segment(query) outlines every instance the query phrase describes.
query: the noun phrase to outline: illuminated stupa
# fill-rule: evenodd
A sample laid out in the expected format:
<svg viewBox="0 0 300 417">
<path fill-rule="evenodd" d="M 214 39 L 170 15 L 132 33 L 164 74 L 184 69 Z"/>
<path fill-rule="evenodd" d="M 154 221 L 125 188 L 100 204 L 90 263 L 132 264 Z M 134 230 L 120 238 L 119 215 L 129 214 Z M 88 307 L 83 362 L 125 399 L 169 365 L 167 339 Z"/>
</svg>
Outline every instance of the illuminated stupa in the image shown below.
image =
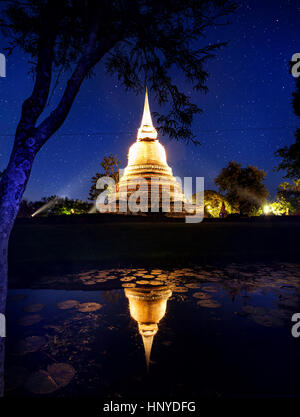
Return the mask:
<svg viewBox="0 0 300 417">
<path fill-rule="evenodd" d="M 153 125 L 149 104 L 147 89 L 146 89 L 143 115 L 140 128 L 138 130 L 136 142 L 130 147 L 128 155 L 128 163 L 117 185 L 116 193 L 113 199 L 117 204 L 117 212 L 121 201 L 128 201 L 130 195 L 138 189 L 140 193 L 146 192 L 147 197 L 147 210 L 140 211 L 166 211 L 169 200 L 170 212 L 183 211 L 186 200 L 180 185 L 173 175 L 172 170 L 167 163 L 166 152 L 163 145 L 159 141 L 157 131 Z M 147 180 L 137 187 L 137 181 L 141 178 Z M 156 209 L 152 209 L 155 205 Z"/>
<path fill-rule="evenodd" d="M 138 329 L 143 341 L 144 346 L 147 369 L 149 369 L 151 351 L 154 337 L 158 331 L 158 324 L 164 316 L 166 312 L 167 301 L 173 293 L 168 287 L 153 288 L 141 287 L 139 288 L 125 288 L 125 294 L 129 301 L 129 306 L 131 317 L 138 322 Z"/>
</svg>

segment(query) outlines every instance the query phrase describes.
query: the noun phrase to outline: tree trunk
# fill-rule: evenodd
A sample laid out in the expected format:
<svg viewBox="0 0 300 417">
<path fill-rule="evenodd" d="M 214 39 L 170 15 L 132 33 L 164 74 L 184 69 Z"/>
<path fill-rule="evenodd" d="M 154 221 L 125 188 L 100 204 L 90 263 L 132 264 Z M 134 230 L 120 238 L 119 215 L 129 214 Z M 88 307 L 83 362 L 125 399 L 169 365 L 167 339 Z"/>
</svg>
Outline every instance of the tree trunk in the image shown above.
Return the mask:
<svg viewBox="0 0 300 417">
<path fill-rule="evenodd" d="M 9 237 L 15 221 L 26 185 L 29 178 L 35 153 L 30 147 L 26 149 L 19 144 L 19 146 L 15 146 L 9 163 L 0 180 L 0 313 L 5 315 L 6 309 L 7 283 L 8 266 L 7 262 L 8 258 L 8 247 Z M 5 345 L 5 338 L 0 337 L 0 396 L 3 396 L 4 388 L 4 367 Z"/>
<path fill-rule="evenodd" d="M 8 237 L 4 237 L 2 233 L 2 226 L 0 229 L 0 255 L 1 253 L 0 260 L 0 313 L 5 315 L 6 306 L 7 284 L 7 257 L 8 241 Z M 0 397 L 3 396 L 4 386 L 4 368 L 5 346 L 5 338 L 0 336 Z"/>
</svg>

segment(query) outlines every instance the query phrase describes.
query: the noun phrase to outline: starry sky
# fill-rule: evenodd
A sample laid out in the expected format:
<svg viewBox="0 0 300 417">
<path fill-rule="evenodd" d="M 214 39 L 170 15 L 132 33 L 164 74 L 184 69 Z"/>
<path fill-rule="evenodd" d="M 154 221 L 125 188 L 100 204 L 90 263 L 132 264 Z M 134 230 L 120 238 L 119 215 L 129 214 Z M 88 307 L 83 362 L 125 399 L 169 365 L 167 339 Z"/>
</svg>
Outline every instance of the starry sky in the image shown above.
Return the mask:
<svg viewBox="0 0 300 417">
<path fill-rule="evenodd" d="M 204 112 L 196 116 L 193 125 L 193 131 L 202 146 L 197 146 L 171 141 L 165 136 L 159 137 L 167 152 L 168 162 L 176 176 L 205 176 L 205 189 L 216 189 L 213 181 L 223 167 L 233 160 L 241 163 L 255 165 L 267 172 L 266 184 L 273 198 L 283 173 L 272 172 L 279 160 L 273 156 L 275 150 L 294 141 L 294 132 L 299 123 L 291 107 L 292 93 L 295 89 L 295 80 L 289 73 L 289 62 L 293 54 L 300 51 L 300 4 L 298 0 L 241 0 L 239 10 L 232 16 L 230 25 L 210 29 L 206 34 L 209 42 L 230 41 L 206 66 L 210 76 L 207 82 L 209 92 L 205 95 L 191 91 L 179 74 L 174 73 L 174 79 Z M 126 92 L 117 80 L 105 73 L 103 64 L 99 63 L 95 69 L 95 76 L 84 83 L 65 123 L 43 148 L 36 158 L 25 197 L 33 201 L 43 196 L 56 195 L 87 200 L 91 178 L 100 168 L 99 164 L 105 155 L 113 153 L 122 161 L 122 167 L 126 167 L 128 147 L 135 141 L 142 115 L 144 96 Z M 8 161 L 13 141 L 13 135 L 19 118 L 22 102 L 30 93 L 33 82 L 27 57 L 19 50 L 7 58 L 7 77 L 0 80 L 0 171 L 4 169 Z M 64 76 L 45 112 L 45 116 L 55 105 L 63 87 Z M 161 110 L 153 100 L 150 93 L 150 106 L 153 111 Z M 0 38 L 0 52 L 6 45 L 5 39 Z"/>
</svg>

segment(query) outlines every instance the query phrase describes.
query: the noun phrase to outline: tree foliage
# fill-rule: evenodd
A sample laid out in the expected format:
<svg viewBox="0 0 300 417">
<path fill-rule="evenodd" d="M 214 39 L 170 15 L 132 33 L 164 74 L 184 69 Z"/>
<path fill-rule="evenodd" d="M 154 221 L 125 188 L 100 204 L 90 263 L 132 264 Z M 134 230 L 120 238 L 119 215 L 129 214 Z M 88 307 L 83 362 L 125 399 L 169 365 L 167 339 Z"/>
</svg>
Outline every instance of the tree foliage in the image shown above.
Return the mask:
<svg viewBox="0 0 300 417">
<path fill-rule="evenodd" d="M 280 184 L 277 190 L 277 198 L 280 200 L 285 201 L 287 202 L 287 206 L 289 209 L 291 213 L 300 212 L 300 179 L 296 179 L 291 182 L 284 182 Z"/>
<path fill-rule="evenodd" d="M 288 201 L 283 197 L 277 197 L 276 199 L 269 204 L 269 209 L 272 214 L 277 215 L 285 215 L 294 214 L 295 210 L 291 203 Z"/>
<path fill-rule="evenodd" d="M 205 41 L 206 29 L 227 23 L 227 15 L 235 11 L 236 4 L 229 0 L 139 0 L 104 0 L 97 2 L 90 0 L 25 0 L 21 2 L 9 2 L 0 21 L 0 25 L 4 34 L 9 37 L 9 53 L 17 46 L 30 55 L 34 63 L 33 71 L 36 76 L 49 80 L 54 66 L 59 74 L 67 70 L 73 71 L 70 81 L 90 74 L 95 64 L 105 56 L 105 67 L 110 74 L 116 74 L 127 90 L 131 90 L 138 94 L 142 92 L 146 82 L 160 105 L 167 104 L 171 107 L 167 114 L 156 114 L 158 124 L 163 133 L 175 138 L 196 141 L 191 129 L 191 125 L 194 115 L 201 111 L 197 105 L 191 102 L 190 97 L 178 88 L 172 79 L 171 72 L 174 66 L 196 91 L 207 92 L 205 82 L 208 75 L 204 67 L 207 60 L 214 57 L 217 50 L 227 42 L 210 43 Z M 50 115 L 50 120 L 39 125 L 48 131 L 50 122 L 52 135 L 62 122 L 57 120 L 53 129 L 54 117 Z M 37 115 L 41 115 L 40 106 L 44 108 L 45 101 L 40 97 L 33 97 L 30 105 L 38 104 L 35 110 Z M 62 98 L 69 100 L 66 95 L 71 86 L 67 85 Z M 54 115 L 63 117 L 64 110 L 58 115 L 56 110 Z M 74 90 L 79 87 L 75 81 Z"/>
<path fill-rule="evenodd" d="M 115 182 L 115 184 L 117 184 L 119 180 L 119 173 L 120 161 L 112 154 L 107 157 L 105 156 L 100 164 L 104 171 L 100 173 L 96 173 L 92 178 L 92 186 L 91 186 L 88 199 L 91 201 L 95 201 L 100 193 L 106 189 L 107 187 L 102 190 L 96 188 L 96 185 L 99 178 L 104 177 L 112 177 Z"/>
<path fill-rule="evenodd" d="M 266 173 L 262 170 L 260 170 L 256 167 L 248 165 L 246 168 L 242 168 L 242 166 L 236 162 L 230 162 L 227 167 L 222 169 L 221 173 L 215 178 L 215 183 L 219 188 L 220 192 L 225 192 L 226 198 L 231 205 L 233 209 L 239 211 L 241 215 L 248 214 L 252 214 L 254 210 L 259 208 L 262 205 L 269 193 L 266 187 L 263 183 Z"/>
<path fill-rule="evenodd" d="M 92 207 L 92 204 L 78 199 L 71 199 L 67 197 L 50 196 L 48 197 L 44 197 L 38 201 L 29 201 L 25 199 L 22 200 L 18 214 L 18 217 L 30 217 L 36 213 L 40 216 L 59 215 L 67 215 L 88 214 Z"/>
<path fill-rule="evenodd" d="M 295 142 L 289 146 L 286 146 L 277 150 L 274 155 L 283 158 L 276 169 L 277 171 L 284 170 L 286 171 L 286 175 L 283 177 L 286 178 L 295 179 L 300 178 L 300 129 L 298 128 L 295 133 Z M 293 94 L 293 101 L 292 101 L 294 112 L 296 116 L 300 117 L 300 77 L 298 77 L 296 83 L 296 90 Z"/>
<path fill-rule="evenodd" d="M 217 192 L 213 190 L 205 190 L 204 193 L 204 213 L 205 217 L 214 217 L 216 218 L 220 217 L 220 213 L 223 208 L 227 214 L 231 214 L 233 211 L 231 205 L 224 196 Z M 196 195 L 194 195 L 193 198 L 193 202 L 197 201 L 196 200 Z"/>
</svg>

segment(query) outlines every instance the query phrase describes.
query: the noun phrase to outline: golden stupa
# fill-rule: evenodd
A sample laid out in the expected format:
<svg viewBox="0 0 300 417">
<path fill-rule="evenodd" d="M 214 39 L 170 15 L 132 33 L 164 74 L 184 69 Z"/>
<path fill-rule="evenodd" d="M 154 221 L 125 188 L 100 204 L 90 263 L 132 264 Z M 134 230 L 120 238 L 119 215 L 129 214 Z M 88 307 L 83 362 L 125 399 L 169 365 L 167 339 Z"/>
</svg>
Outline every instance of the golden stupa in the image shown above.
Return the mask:
<svg viewBox="0 0 300 417">
<path fill-rule="evenodd" d="M 164 316 L 166 312 L 167 301 L 173 293 L 168 287 L 151 288 L 141 287 L 139 288 L 125 288 L 125 294 L 129 301 L 130 314 L 133 319 L 138 322 L 138 329 L 143 341 L 144 346 L 147 369 L 149 369 L 151 351 L 154 337 L 158 330 L 158 324 Z"/>
<path fill-rule="evenodd" d="M 125 202 L 125 208 L 132 194 L 136 191 L 146 194 L 147 206 L 141 204 L 140 211 L 165 212 L 180 212 L 184 209 L 185 197 L 180 185 L 173 175 L 172 170 L 167 163 L 166 152 L 163 145 L 159 141 L 157 131 L 153 125 L 149 104 L 147 89 L 146 90 L 143 115 L 140 128 L 138 130 L 136 142 L 130 147 L 128 155 L 128 163 L 117 185 L 115 195 L 113 199 L 116 204 L 117 211 L 121 211 L 121 202 Z M 145 180 L 142 184 L 137 185 L 137 181 L 141 178 Z"/>
</svg>

